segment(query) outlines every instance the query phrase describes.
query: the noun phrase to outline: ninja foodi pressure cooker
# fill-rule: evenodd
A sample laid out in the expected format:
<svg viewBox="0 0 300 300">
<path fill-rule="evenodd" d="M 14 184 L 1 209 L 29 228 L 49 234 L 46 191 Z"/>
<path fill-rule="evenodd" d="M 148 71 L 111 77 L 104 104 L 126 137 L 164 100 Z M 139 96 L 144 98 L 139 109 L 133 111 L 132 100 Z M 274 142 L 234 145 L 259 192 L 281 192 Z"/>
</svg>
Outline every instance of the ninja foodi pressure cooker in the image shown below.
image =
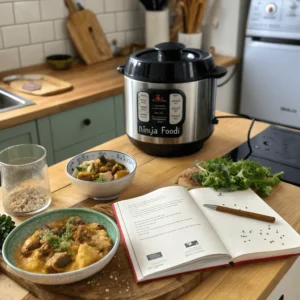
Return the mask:
<svg viewBox="0 0 300 300">
<path fill-rule="evenodd" d="M 191 154 L 199 150 L 215 129 L 212 121 L 214 117 L 216 93 L 216 79 L 222 77 L 227 73 L 226 69 L 215 65 L 211 54 L 197 49 L 188 49 L 182 43 L 166 42 L 157 45 L 153 48 L 141 50 L 130 55 L 124 66 L 119 66 L 118 70 L 125 76 L 125 98 L 126 132 L 132 143 L 147 154 L 158 156 L 181 156 Z"/>
</svg>

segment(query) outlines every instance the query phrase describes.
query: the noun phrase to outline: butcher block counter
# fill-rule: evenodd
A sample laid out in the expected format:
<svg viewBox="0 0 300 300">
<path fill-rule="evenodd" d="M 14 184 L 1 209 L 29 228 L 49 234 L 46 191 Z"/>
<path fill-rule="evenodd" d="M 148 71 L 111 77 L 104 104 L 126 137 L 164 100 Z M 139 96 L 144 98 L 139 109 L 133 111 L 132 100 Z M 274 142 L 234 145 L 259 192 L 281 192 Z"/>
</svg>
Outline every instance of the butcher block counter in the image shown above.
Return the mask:
<svg viewBox="0 0 300 300">
<path fill-rule="evenodd" d="M 129 278 L 125 289 L 115 292 L 112 287 L 103 286 L 108 279 L 109 275 L 101 280 L 97 280 L 101 274 L 95 275 L 81 282 L 65 286 L 48 286 L 36 285 L 22 280 L 12 275 L 1 258 L 0 267 L 4 274 L 0 274 L 0 299 L 26 300 L 41 299 L 59 300 L 64 299 L 162 299 L 198 300 L 203 299 L 207 300 L 220 299 L 229 300 L 280 299 L 269 296 L 296 261 L 298 257 L 291 257 L 270 261 L 251 263 L 229 268 L 201 271 L 171 277 L 137 285 L 133 280 Z M 135 178 L 129 187 L 120 194 L 119 200 L 140 196 L 161 187 L 173 185 L 181 172 L 192 166 L 194 160 L 208 160 L 225 154 L 245 141 L 250 121 L 242 119 L 221 119 L 212 136 L 205 144 L 202 150 L 193 155 L 180 158 L 158 158 L 143 153 L 132 145 L 125 135 L 109 141 L 94 148 L 94 150 L 109 149 L 122 151 L 131 155 L 136 159 L 138 166 Z M 70 183 L 65 173 L 66 160 L 49 168 L 50 179 L 52 194 L 52 203 L 49 210 L 74 206 L 87 207 L 96 206 L 98 202 L 77 191 Z M 286 183 L 280 183 L 265 201 L 293 227 L 300 233 L 300 188 Z M 119 264 L 125 269 L 120 271 L 119 277 L 124 272 L 132 273 L 129 266 L 128 258 L 125 254 Z M 268 124 L 256 122 L 252 131 L 253 136 L 268 127 Z M 14 218 L 17 223 L 23 222 L 24 218 Z M 110 267 L 109 264 L 102 272 L 106 269 Z M 4 209 L 0 207 L 0 213 Z"/>
<path fill-rule="evenodd" d="M 41 118 L 94 102 L 110 97 L 118 95 L 123 93 L 123 76 L 117 72 L 117 66 L 122 65 L 126 61 L 126 57 L 118 57 L 107 61 L 91 65 L 75 64 L 70 70 L 58 71 L 51 70 L 47 65 L 41 65 L 23 68 L 6 72 L 0 73 L 0 79 L 6 76 L 14 74 L 38 74 L 49 75 L 68 82 L 73 85 L 73 89 L 67 92 L 51 96 L 36 96 L 14 91 L 5 84 L 0 82 L 0 87 L 8 90 L 36 103 L 36 105 L 29 106 L 22 108 L 0 113 L 0 129 L 6 128 Z M 217 55 L 214 56 L 215 65 L 228 67 L 237 63 L 237 59 L 232 57 Z"/>
</svg>

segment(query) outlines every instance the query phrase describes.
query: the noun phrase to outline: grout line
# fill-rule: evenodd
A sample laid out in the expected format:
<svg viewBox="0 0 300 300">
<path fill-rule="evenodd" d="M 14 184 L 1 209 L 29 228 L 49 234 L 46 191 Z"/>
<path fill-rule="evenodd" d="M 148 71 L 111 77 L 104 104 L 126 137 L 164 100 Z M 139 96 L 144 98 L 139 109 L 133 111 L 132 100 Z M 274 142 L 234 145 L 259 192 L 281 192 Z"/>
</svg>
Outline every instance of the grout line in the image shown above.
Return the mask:
<svg viewBox="0 0 300 300">
<path fill-rule="evenodd" d="M 19 66 L 22 67 L 21 54 L 20 47 L 22 46 L 18 46 L 17 48 L 18 50 L 18 54 Z"/>
<path fill-rule="evenodd" d="M 15 10 L 15 6 L 13 2 L 12 4 L 12 8 L 14 21 L 14 24 L 16 24 Z"/>
</svg>

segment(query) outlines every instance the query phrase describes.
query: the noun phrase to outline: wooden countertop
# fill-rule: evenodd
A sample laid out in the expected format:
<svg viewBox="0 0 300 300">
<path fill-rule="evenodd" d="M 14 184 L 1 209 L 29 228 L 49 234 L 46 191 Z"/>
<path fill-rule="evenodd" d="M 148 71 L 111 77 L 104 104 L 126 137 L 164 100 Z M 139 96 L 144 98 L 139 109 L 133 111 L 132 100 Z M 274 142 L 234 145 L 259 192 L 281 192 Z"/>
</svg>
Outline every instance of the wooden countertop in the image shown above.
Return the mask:
<svg viewBox="0 0 300 300">
<path fill-rule="evenodd" d="M 91 103 L 102 99 L 123 93 L 123 76 L 116 71 L 117 66 L 122 65 L 126 59 L 125 57 L 118 57 L 104 62 L 92 65 L 75 64 L 70 70 L 62 71 L 55 71 L 51 69 L 46 65 L 41 65 L 24 68 L 7 72 L 0 73 L 0 79 L 7 75 L 18 74 L 37 74 L 50 75 L 69 82 L 74 86 L 73 90 L 61 94 L 50 96 L 40 97 L 14 91 L 3 83 L 0 83 L 0 88 L 4 88 L 13 92 L 27 99 L 34 101 L 36 105 L 29 106 L 22 108 L 0 113 L 0 129 L 11 127 L 23 123 L 67 110 L 73 108 Z M 237 59 L 232 57 L 216 55 L 214 58 L 216 65 L 227 67 L 237 63 Z"/>
<path fill-rule="evenodd" d="M 126 199 L 142 195 L 158 188 L 174 184 L 179 174 L 184 170 L 192 166 L 194 160 L 205 160 L 224 155 L 245 141 L 250 122 L 243 119 L 221 119 L 212 136 L 205 144 L 202 150 L 195 154 L 181 158 L 160 158 L 146 155 L 132 145 L 125 135 L 94 148 L 94 150 L 111 149 L 123 151 L 133 156 L 137 161 L 138 166 L 136 175 L 130 187 L 120 194 L 119 200 Z M 270 261 L 251 263 L 232 268 L 223 268 L 212 271 L 203 271 L 196 287 L 180 298 L 182 300 L 211 300 L 215 299 L 240 300 L 266 299 L 295 261 L 295 257 Z M 77 191 L 70 183 L 64 172 L 66 160 L 49 168 L 50 181 L 53 198 L 52 203 L 49 209 L 55 209 L 81 204 L 79 206 L 90 207 L 100 202 L 86 198 L 87 196 Z M 280 183 L 265 201 L 291 225 L 300 233 L 300 188 L 286 183 Z M 3 274 L 0 274 L 0 299 L 7 299 L 7 294 L 13 300 L 31 300 L 35 299 L 26 289 L 22 288 Z M 256 122 L 252 131 L 253 136 L 266 128 L 268 124 Z M 30 290 L 43 300 L 46 296 L 37 290 Z M 185 293 L 187 289 L 182 288 L 177 295 Z M 22 218 L 15 218 L 16 222 L 21 222 Z M 0 214 L 4 209 L 0 207 Z M 2 263 L 2 270 L 6 271 Z"/>
</svg>

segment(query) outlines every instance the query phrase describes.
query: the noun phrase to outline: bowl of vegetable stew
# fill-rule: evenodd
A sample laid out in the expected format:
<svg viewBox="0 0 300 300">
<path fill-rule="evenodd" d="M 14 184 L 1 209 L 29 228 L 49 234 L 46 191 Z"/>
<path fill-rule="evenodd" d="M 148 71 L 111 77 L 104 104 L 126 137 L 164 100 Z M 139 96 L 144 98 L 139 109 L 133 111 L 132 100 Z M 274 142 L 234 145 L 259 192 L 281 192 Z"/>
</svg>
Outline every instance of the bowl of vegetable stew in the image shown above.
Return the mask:
<svg viewBox="0 0 300 300">
<path fill-rule="evenodd" d="M 137 164 L 134 158 L 129 155 L 122 152 L 110 150 L 102 150 L 100 151 L 92 151 L 80 154 L 74 157 L 67 163 L 66 172 L 72 184 L 82 192 L 96 200 L 111 200 L 116 199 L 119 195 L 119 193 L 128 187 L 132 181 L 135 175 Z"/>
<path fill-rule="evenodd" d="M 104 214 L 93 210 L 80 208 L 66 208 L 47 212 L 34 216 L 18 225 L 8 236 L 5 240 L 2 251 L 3 258 L 14 274 L 26 280 L 40 284 L 53 285 L 67 284 L 81 280 L 89 277 L 103 269 L 111 260 L 114 256 L 118 248 L 120 240 L 120 234 L 117 226 L 115 222 Z M 85 226 L 97 224 L 102 227 L 100 231 L 104 229 L 112 244 L 109 251 L 101 258 L 100 251 L 93 261 L 86 261 L 91 258 L 91 254 L 96 252 L 90 243 L 88 246 L 89 241 L 80 241 L 82 244 L 78 247 L 76 239 L 80 237 L 75 235 L 74 227 L 77 227 L 77 233 L 87 234 L 87 237 L 92 234 L 93 239 L 98 231 L 92 230 Z M 65 218 L 83 221 L 79 223 L 72 223 L 72 232 L 74 236 L 67 241 L 58 237 L 47 240 L 41 235 L 36 234 L 51 229 L 54 222 L 61 225 L 61 220 Z M 60 264 L 63 262 L 67 266 L 57 265 L 57 255 L 66 255 L 70 255 L 71 261 L 60 260 Z M 20 260 L 19 253 L 25 245 L 29 253 L 24 253 L 24 263 L 20 265 Z M 48 272 L 36 271 L 40 267 L 45 267 L 43 265 L 56 268 Z M 63 250 L 53 248 L 59 238 L 60 247 L 64 244 Z M 46 243 L 50 248 L 50 253 L 42 252 Z M 21 268 L 25 265 L 31 270 Z M 102 240 L 103 233 L 97 238 Z M 66 236 L 63 231 L 62 236 Z M 69 244 L 70 248 L 65 248 Z M 73 269 L 73 265 L 78 267 Z M 45 240 L 43 245 L 42 239 Z"/>
</svg>

